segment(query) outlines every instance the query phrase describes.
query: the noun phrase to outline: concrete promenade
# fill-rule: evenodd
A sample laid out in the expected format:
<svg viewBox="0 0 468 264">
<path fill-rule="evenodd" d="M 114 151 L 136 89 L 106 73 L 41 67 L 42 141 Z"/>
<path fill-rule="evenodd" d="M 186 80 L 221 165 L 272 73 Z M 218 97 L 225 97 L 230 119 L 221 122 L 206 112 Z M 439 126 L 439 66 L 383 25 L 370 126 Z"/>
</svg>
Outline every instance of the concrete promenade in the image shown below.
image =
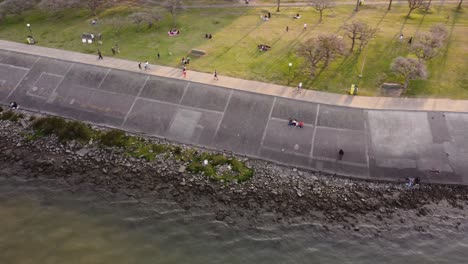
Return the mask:
<svg viewBox="0 0 468 264">
<path fill-rule="evenodd" d="M 140 71 L 135 62 L 106 57 L 99 62 L 96 56 L 5 41 L 0 41 L 0 102 L 16 101 L 24 108 L 164 138 L 179 142 L 246 155 L 289 165 L 354 177 L 380 180 L 401 180 L 407 177 L 419 177 L 426 182 L 460 184 L 468 184 L 468 101 L 457 101 L 445 99 L 411 99 L 351 96 L 308 91 L 299 94 L 288 87 L 221 76 L 216 82 L 211 74 L 188 71 L 187 78 L 183 79 L 180 69 L 152 65 L 149 71 Z M 287 127 L 287 120 L 290 116 L 306 122 L 305 129 Z M 339 148 L 346 152 L 341 160 L 338 156 Z"/>
</svg>

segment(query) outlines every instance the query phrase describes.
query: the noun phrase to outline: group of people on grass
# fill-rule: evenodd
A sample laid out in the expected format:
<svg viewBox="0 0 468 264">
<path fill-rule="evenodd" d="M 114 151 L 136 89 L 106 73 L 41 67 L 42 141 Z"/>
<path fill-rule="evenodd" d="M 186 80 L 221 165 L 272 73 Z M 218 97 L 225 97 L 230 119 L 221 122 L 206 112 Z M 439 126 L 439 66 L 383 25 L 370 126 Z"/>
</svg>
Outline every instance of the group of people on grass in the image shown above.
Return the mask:
<svg viewBox="0 0 468 264">
<path fill-rule="evenodd" d="M 175 36 L 180 34 L 180 31 L 177 29 L 171 29 L 171 30 L 167 32 L 169 36 Z"/>
</svg>

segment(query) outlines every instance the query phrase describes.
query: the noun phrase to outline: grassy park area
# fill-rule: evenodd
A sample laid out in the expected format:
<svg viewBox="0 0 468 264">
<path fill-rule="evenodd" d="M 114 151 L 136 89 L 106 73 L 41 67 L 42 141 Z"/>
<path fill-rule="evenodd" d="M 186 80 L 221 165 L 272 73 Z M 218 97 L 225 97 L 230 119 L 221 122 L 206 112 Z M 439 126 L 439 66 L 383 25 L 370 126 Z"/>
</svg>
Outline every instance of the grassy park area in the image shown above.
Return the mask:
<svg viewBox="0 0 468 264">
<path fill-rule="evenodd" d="M 178 36 L 169 37 L 167 33 L 172 27 L 172 17 L 163 9 L 159 9 L 163 19 L 150 28 L 145 24 L 138 26 L 127 18 L 133 13 L 148 9 L 134 5 L 122 5 L 99 11 L 97 25 L 91 25 L 92 16 L 88 10 L 67 10 L 53 13 L 37 10 L 26 11 L 20 15 L 9 15 L 0 25 L 0 38 L 24 43 L 29 32 L 25 25 L 30 22 L 32 32 L 39 45 L 94 54 L 99 47 L 105 56 L 111 56 L 111 47 L 118 42 L 121 51 L 116 57 L 138 61 L 149 60 L 150 63 L 178 67 L 182 57 L 192 57 L 188 70 L 213 72 L 216 68 L 222 79 L 222 75 L 287 85 L 295 86 L 302 81 L 305 88 L 344 94 L 352 83 L 358 84 L 360 95 L 379 96 L 382 82 L 403 82 L 401 78 L 390 71 L 390 63 L 398 56 L 409 56 L 408 39 L 419 31 L 426 31 L 435 24 L 444 24 L 449 32 L 446 43 L 440 50 L 439 54 L 427 64 L 429 77 L 425 80 L 412 81 L 406 95 L 413 97 L 435 97 L 459 99 L 468 99 L 468 59 L 468 16 L 464 10 L 457 11 L 455 4 L 435 5 L 427 12 L 417 9 L 408 20 L 404 17 L 408 11 L 407 5 L 394 5 L 389 12 L 386 5 L 364 5 L 358 13 L 353 12 L 353 5 L 339 5 L 331 10 L 325 10 L 322 24 L 317 22 L 320 14 L 310 7 L 282 7 L 278 13 L 275 7 L 238 7 L 187 9 L 177 16 L 176 28 L 181 31 Z M 376 35 L 362 51 L 338 57 L 327 68 L 318 71 L 316 76 L 312 79 L 297 52 L 298 45 L 308 39 L 323 33 L 334 33 L 344 36 L 343 24 L 356 19 L 378 28 Z M 95 33 L 101 32 L 103 44 L 82 44 L 80 35 L 85 32 Z M 189 55 L 192 49 L 205 50 L 207 54 L 199 58 Z M 270 51 L 262 52 L 257 49 L 257 44 L 265 44 L 272 47 Z M 271 12 L 272 18 L 264 22 L 259 16 Z M 213 34 L 213 39 L 205 39 L 205 33 Z M 405 36 L 404 41 L 399 41 L 400 31 Z M 297 13 L 302 14 L 300 19 L 291 18 Z M 309 24 L 307 30 L 303 30 L 303 23 Z M 158 51 L 162 57 L 158 60 L 156 56 Z"/>
</svg>

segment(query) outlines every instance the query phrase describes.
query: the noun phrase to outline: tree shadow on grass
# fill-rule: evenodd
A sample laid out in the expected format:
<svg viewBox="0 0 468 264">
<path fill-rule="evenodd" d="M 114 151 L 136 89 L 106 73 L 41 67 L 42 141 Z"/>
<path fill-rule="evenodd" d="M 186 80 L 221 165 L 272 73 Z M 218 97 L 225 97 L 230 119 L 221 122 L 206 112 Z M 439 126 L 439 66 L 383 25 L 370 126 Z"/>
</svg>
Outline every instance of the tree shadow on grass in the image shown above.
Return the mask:
<svg viewBox="0 0 468 264">
<path fill-rule="evenodd" d="M 449 33 L 446 40 L 447 44 L 444 47 L 442 54 L 443 55 L 439 58 L 436 57 L 437 64 L 439 65 L 438 69 L 443 69 L 441 70 L 437 70 L 436 73 L 439 76 L 444 74 L 447 64 L 448 53 L 451 47 L 453 35 L 453 32 L 455 28 L 455 26 L 460 17 L 460 16 L 463 11 L 459 11 L 455 9 L 455 10 L 452 11 L 452 16 L 453 18 L 449 27 Z M 435 61 L 431 62 L 434 63 Z"/>
<path fill-rule="evenodd" d="M 213 58 L 211 60 L 209 63 L 210 64 L 217 61 L 226 54 L 240 43 L 246 38 L 253 32 L 259 28 L 264 22 L 265 21 L 259 21 L 255 27 L 251 30 L 247 32 L 240 38 L 236 41 L 231 44 L 224 52 Z"/>
</svg>

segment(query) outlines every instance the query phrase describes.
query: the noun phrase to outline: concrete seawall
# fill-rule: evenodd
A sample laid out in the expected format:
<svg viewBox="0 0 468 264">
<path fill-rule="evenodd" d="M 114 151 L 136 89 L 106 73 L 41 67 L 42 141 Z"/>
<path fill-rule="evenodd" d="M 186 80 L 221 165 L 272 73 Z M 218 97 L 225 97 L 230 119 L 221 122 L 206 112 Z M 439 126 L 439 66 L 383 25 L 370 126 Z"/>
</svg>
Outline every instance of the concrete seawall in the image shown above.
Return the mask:
<svg viewBox="0 0 468 264">
<path fill-rule="evenodd" d="M 407 177 L 421 177 L 423 182 L 468 184 L 468 113 L 417 111 L 377 110 L 353 108 L 296 100 L 288 98 L 220 87 L 191 81 L 175 79 L 32 55 L 0 50 L 0 101 L 6 105 L 9 101 L 17 101 L 23 108 L 159 137 L 164 137 L 174 141 L 242 154 L 290 165 L 355 177 L 370 179 L 398 180 Z M 289 116 L 305 122 L 304 129 L 287 127 Z M 345 153 L 341 160 L 338 156 L 338 149 L 343 149 Z"/>
</svg>

